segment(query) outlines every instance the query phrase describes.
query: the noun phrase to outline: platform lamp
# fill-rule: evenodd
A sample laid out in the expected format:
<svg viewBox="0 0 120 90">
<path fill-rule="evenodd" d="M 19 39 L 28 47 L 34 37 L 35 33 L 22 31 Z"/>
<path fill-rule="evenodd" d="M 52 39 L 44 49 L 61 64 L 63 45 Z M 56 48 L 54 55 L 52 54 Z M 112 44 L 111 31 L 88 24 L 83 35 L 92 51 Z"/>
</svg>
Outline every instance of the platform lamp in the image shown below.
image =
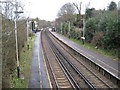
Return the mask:
<svg viewBox="0 0 120 90">
<path fill-rule="evenodd" d="M 26 22 L 27 24 L 27 48 L 29 51 L 29 38 L 28 40 L 29 36 L 29 31 L 28 33 L 29 25 L 29 17 L 28 17 Z"/>
<path fill-rule="evenodd" d="M 14 19 L 15 25 L 15 34 L 16 46 L 16 55 L 17 67 L 17 75 L 19 79 L 20 77 L 20 70 L 19 64 L 19 60 L 18 56 L 19 58 L 18 53 L 18 43 L 17 30 L 17 15 L 16 14 L 25 13 L 23 11 L 19 11 L 18 13 L 17 9 L 14 13 L 15 13 L 15 20 Z"/>
<path fill-rule="evenodd" d="M 18 52 L 18 45 L 17 32 L 17 27 L 16 23 L 17 19 L 17 15 L 16 14 L 19 13 L 23 13 L 23 11 L 18 12 L 17 9 L 17 5 L 15 5 L 16 11 L 14 12 L 15 14 L 15 20 L 14 19 L 15 27 L 14 25 L 15 29 L 15 34 L 16 46 L 16 57 L 17 61 L 16 59 L 17 63 L 17 73 L 19 79 L 20 77 L 20 70 L 19 65 Z M 0 1 L 0 3 L 11 3 L 14 7 L 14 4 L 10 1 Z"/>
</svg>

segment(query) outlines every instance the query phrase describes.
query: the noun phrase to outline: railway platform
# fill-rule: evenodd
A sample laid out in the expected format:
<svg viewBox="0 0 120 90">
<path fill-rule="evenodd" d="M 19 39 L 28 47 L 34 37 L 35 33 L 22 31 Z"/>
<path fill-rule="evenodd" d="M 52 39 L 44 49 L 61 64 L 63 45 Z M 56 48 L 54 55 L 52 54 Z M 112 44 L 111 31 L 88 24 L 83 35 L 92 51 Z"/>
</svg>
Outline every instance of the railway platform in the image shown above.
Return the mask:
<svg viewBox="0 0 120 90">
<path fill-rule="evenodd" d="M 95 68 L 97 66 L 101 69 L 102 69 L 103 74 L 104 74 L 106 73 L 109 77 L 110 79 L 114 79 L 114 80 L 119 86 L 120 80 L 120 62 L 116 61 L 113 60 L 107 57 L 97 53 L 82 46 L 72 41 L 65 37 L 64 37 L 61 35 L 55 32 L 51 32 L 53 35 L 69 47 L 75 51 L 83 56 L 89 60 L 93 63 L 95 64 Z"/>
<path fill-rule="evenodd" d="M 40 39 L 41 35 L 41 32 L 39 32 L 35 34 L 34 46 L 33 50 L 32 59 L 31 68 L 30 75 L 29 79 L 28 88 L 51 88 L 51 84 L 49 78 L 46 65 L 45 62 L 44 55 L 43 54 L 41 42 L 41 37 Z"/>
</svg>

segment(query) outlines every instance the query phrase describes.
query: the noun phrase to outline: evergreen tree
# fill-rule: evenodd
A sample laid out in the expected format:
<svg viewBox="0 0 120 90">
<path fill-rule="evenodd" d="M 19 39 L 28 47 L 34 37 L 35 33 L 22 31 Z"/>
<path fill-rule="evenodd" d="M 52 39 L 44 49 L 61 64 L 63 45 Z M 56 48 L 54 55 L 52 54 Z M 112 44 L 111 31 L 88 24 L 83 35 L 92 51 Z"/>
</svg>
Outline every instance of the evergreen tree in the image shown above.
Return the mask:
<svg viewBox="0 0 120 90">
<path fill-rule="evenodd" d="M 111 11 L 118 9 L 117 8 L 117 4 L 116 3 L 112 1 L 108 7 L 108 10 Z"/>
</svg>

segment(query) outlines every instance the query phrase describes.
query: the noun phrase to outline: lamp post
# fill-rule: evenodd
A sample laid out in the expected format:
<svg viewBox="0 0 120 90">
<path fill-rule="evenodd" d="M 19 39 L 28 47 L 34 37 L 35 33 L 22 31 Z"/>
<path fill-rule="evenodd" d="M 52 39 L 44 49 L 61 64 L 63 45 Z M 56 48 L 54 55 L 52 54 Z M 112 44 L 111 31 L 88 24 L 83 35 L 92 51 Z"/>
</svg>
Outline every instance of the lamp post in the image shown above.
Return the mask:
<svg viewBox="0 0 120 90">
<path fill-rule="evenodd" d="M 81 34 L 83 34 L 81 38 L 83 44 L 84 46 L 85 38 L 85 18 L 81 19 L 83 20 L 83 33 Z"/>
<path fill-rule="evenodd" d="M 70 21 L 68 21 L 68 36 L 70 39 Z"/>
<path fill-rule="evenodd" d="M 85 19 L 83 17 L 83 37 L 85 37 Z"/>
<path fill-rule="evenodd" d="M 84 15 L 82 21 L 83 19 L 83 36 L 81 38 L 84 46 L 85 38 L 85 29 L 86 25 L 85 18 Z M 88 4 L 85 8 L 85 13 L 86 11 L 90 5 L 91 0 L 90 0 Z"/>
<path fill-rule="evenodd" d="M 27 25 L 27 43 L 28 41 L 28 28 L 29 30 L 28 26 L 29 22 L 28 23 L 29 19 L 29 16 L 27 19 L 27 23 L 26 21 Z"/>
<path fill-rule="evenodd" d="M 18 13 L 17 8 L 17 4 L 15 4 L 15 10 L 16 9 L 14 13 L 15 13 L 15 20 L 14 19 L 15 27 L 14 25 L 15 29 L 15 35 L 16 47 L 16 56 L 17 68 L 17 73 L 19 79 L 20 77 L 20 71 L 19 64 L 18 51 L 18 44 L 17 31 L 17 15 L 16 14 L 21 13 L 23 13 L 23 11 L 19 11 Z M 0 1 L 0 3 L 12 3 L 10 4 L 14 5 L 11 1 Z M 2 14 L 2 13 L 1 12 L 1 14 Z"/>
<path fill-rule="evenodd" d="M 61 21 L 61 34 L 63 34 L 62 29 L 63 23 Z"/>
<path fill-rule="evenodd" d="M 18 49 L 18 42 L 17 29 L 17 15 L 16 14 L 20 13 L 24 13 L 22 11 L 18 12 L 16 9 L 15 14 L 15 22 L 14 20 L 15 24 L 15 34 L 16 46 L 16 55 L 17 67 L 17 73 L 19 79 L 20 77 L 20 73 L 19 62 Z"/>
<path fill-rule="evenodd" d="M 26 22 L 27 24 L 27 48 L 29 51 L 29 42 L 28 35 L 29 23 L 29 17 L 28 17 Z"/>
</svg>

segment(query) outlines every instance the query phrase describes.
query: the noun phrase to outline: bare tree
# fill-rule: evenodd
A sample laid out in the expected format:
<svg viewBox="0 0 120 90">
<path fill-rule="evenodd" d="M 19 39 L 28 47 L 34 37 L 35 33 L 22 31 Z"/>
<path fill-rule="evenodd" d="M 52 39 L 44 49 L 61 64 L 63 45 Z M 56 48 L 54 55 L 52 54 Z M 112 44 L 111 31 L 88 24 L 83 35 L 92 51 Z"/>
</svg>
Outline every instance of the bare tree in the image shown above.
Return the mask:
<svg viewBox="0 0 120 90">
<path fill-rule="evenodd" d="M 58 16 L 61 16 L 67 14 L 72 14 L 72 16 L 75 12 L 75 9 L 71 3 L 66 3 L 66 4 L 62 6 L 58 14 Z"/>
<path fill-rule="evenodd" d="M 80 4 L 74 3 L 73 4 L 76 8 L 78 12 L 79 15 L 81 15 L 81 8 L 82 2 L 78 3 Z"/>
<path fill-rule="evenodd" d="M 79 15 L 81 15 L 81 8 L 82 2 L 78 2 L 80 3 L 74 3 L 72 4 L 76 7 L 76 11 L 77 10 Z M 90 5 L 91 0 L 89 0 L 88 4 L 86 5 L 85 9 L 87 9 Z"/>
<path fill-rule="evenodd" d="M 71 21 L 73 18 L 74 13 L 75 15 L 75 9 L 73 5 L 74 4 L 69 3 L 65 3 L 67 4 L 63 5 L 58 13 L 58 17 L 61 18 L 62 21 Z"/>
<path fill-rule="evenodd" d="M 3 4 L 2 5 L 2 13 L 4 16 L 5 17 L 10 19 L 13 20 L 14 18 L 14 16 L 15 8 L 16 6 L 18 11 L 22 11 L 23 9 L 23 4 L 19 1 L 14 0 L 10 0 L 5 2 L 8 2 Z M 19 17 L 18 14 L 17 16 Z"/>
</svg>

